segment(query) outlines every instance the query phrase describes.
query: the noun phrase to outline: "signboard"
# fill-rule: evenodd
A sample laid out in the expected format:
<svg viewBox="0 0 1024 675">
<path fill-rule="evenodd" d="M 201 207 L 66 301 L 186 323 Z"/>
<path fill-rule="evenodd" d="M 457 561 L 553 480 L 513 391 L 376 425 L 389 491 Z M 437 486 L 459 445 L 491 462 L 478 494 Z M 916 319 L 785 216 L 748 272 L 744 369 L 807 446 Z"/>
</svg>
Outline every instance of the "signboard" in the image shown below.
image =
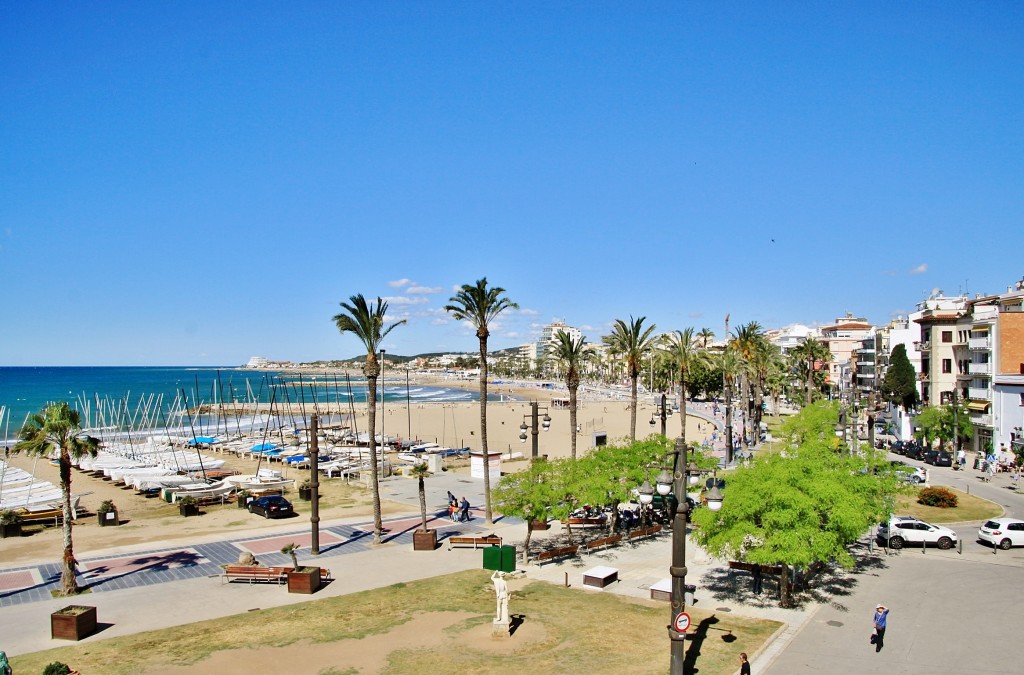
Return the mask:
<svg viewBox="0 0 1024 675">
<path fill-rule="evenodd" d="M 677 633 L 684 633 L 688 630 L 690 623 L 690 616 L 684 612 L 679 613 L 674 620 L 674 627 Z"/>
</svg>

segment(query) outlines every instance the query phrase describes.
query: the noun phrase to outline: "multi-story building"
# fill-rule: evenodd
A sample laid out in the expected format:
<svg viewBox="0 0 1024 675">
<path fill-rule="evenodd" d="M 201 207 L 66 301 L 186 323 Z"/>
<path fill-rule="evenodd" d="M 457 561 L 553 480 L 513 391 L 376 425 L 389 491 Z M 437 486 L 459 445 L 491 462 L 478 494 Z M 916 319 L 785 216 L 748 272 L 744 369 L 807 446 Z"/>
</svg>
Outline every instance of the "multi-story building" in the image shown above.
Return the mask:
<svg viewBox="0 0 1024 675">
<path fill-rule="evenodd" d="M 543 327 L 539 340 L 537 342 L 537 358 L 542 359 L 558 344 L 557 334 L 561 331 L 566 333 L 573 341 L 579 340 L 583 333 L 578 329 L 567 325 L 564 322 L 556 321 Z"/>
<path fill-rule="evenodd" d="M 866 319 L 855 317 L 848 312 L 845 317 L 837 318 L 833 325 L 821 327 L 821 341 L 828 346 L 831 356 L 827 381 L 832 387 L 842 388 L 856 368 L 856 363 L 852 359 L 853 352 L 862 345 L 863 340 L 872 335 L 873 327 Z"/>
<path fill-rule="evenodd" d="M 955 348 L 957 344 L 956 326 L 958 319 L 963 313 L 967 300 L 966 296 L 945 296 L 938 290 L 927 299 L 917 304 L 918 310 L 910 315 L 910 320 L 920 326 L 920 339 L 913 345 L 920 359 L 919 382 L 919 394 L 924 405 L 939 405 L 947 402 L 957 381 Z"/>
<path fill-rule="evenodd" d="M 817 330 L 801 324 L 793 324 L 780 329 L 774 329 L 765 331 L 765 336 L 768 341 L 779 347 L 780 351 L 785 354 L 802 344 L 810 337 L 817 337 Z"/>
<path fill-rule="evenodd" d="M 958 376 L 956 387 L 959 394 L 966 399 L 974 431 L 971 442 L 972 449 L 980 452 L 1015 448 L 1024 453 L 1024 439 L 1020 429 L 1024 424 L 1024 279 L 1004 294 L 986 296 L 967 301 L 964 313 L 956 324 Z"/>
</svg>

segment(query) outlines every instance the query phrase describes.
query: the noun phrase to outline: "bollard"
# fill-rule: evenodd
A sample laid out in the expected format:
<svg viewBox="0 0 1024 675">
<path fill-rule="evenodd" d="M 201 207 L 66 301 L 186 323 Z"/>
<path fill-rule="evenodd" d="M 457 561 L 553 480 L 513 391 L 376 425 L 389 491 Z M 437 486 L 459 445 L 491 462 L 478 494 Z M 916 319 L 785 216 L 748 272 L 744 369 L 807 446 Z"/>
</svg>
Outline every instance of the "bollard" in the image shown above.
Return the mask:
<svg viewBox="0 0 1024 675">
<path fill-rule="evenodd" d="M 958 550 L 958 554 L 962 555 L 963 543 L 962 539 L 959 539 L 957 548 Z"/>
</svg>

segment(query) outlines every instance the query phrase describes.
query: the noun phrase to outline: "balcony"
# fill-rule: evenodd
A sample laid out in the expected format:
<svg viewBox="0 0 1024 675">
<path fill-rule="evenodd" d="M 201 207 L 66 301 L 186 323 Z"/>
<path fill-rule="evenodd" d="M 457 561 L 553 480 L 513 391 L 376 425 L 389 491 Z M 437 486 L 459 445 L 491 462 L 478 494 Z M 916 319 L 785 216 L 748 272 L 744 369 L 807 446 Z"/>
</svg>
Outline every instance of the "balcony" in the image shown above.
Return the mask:
<svg viewBox="0 0 1024 675">
<path fill-rule="evenodd" d="M 973 375 L 991 375 L 992 371 L 992 362 L 982 363 L 970 362 L 968 372 Z"/>
<path fill-rule="evenodd" d="M 986 336 L 984 337 L 973 337 L 969 339 L 969 349 L 974 350 L 991 350 L 991 341 L 990 337 Z"/>
<path fill-rule="evenodd" d="M 968 388 L 968 394 L 969 398 L 974 400 L 987 401 L 991 401 L 991 391 L 987 388 Z"/>
<path fill-rule="evenodd" d="M 991 427 L 992 425 L 992 414 L 982 414 L 978 415 L 971 415 L 971 422 L 976 425 L 980 426 Z"/>
<path fill-rule="evenodd" d="M 931 347 L 930 341 L 921 341 L 919 342 L 914 342 L 914 347 L 916 351 L 921 352 L 925 352 L 930 351 Z"/>
</svg>

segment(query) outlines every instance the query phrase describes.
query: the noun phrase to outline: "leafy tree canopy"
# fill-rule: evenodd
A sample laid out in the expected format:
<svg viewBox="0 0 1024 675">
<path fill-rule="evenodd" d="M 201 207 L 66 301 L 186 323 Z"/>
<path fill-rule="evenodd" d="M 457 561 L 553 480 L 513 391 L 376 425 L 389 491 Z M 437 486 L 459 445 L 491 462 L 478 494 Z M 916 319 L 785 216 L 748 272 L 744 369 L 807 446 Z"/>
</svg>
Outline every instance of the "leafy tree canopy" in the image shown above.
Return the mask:
<svg viewBox="0 0 1024 675">
<path fill-rule="evenodd" d="M 956 415 L 956 425 L 954 425 L 954 414 L 952 405 L 926 407 L 915 417 L 914 421 L 916 438 L 923 441 L 939 440 L 941 442 L 952 441 L 954 436 L 954 426 L 958 426 L 959 439 L 962 441 L 972 438 L 973 428 L 968 411 L 960 405 Z"/>
<path fill-rule="evenodd" d="M 883 380 L 881 391 L 885 399 L 908 410 L 914 406 L 920 401 L 916 386 L 916 373 L 906 353 L 906 346 L 898 343 L 893 349 L 890 358 L 890 364 Z"/>
</svg>

